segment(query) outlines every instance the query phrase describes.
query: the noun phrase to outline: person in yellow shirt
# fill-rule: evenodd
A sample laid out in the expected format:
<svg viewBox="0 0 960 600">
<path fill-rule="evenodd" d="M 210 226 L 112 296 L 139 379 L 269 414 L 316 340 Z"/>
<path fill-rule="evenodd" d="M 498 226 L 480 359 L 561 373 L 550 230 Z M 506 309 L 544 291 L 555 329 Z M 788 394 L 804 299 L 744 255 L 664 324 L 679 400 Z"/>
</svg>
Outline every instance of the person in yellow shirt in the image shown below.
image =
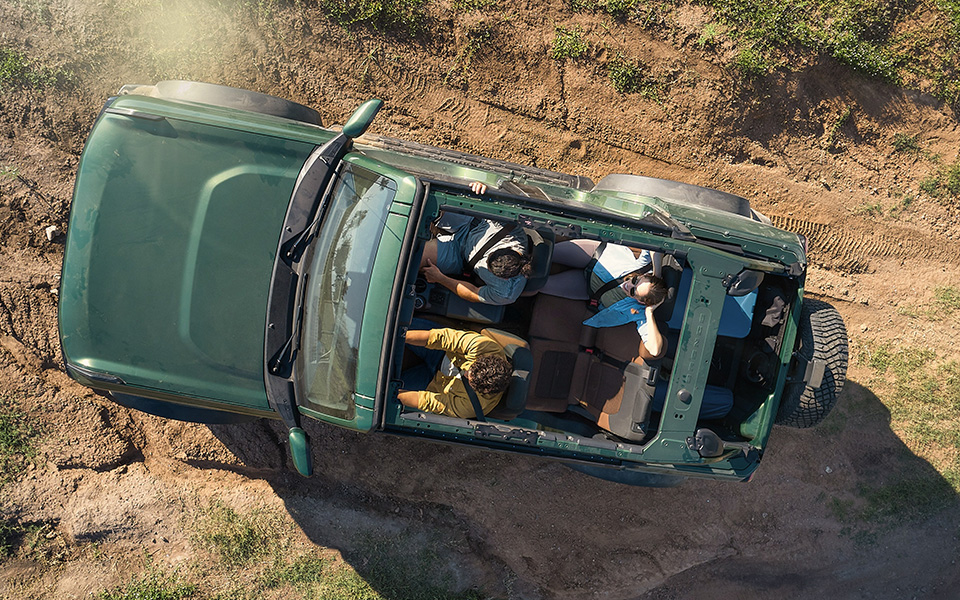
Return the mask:
<svg viewBox="0 0 960 600">
<path fill-rule="evenodd" d="M 403 372 L 404 387 L 398 394 L 399 401 L 406 407 L 461 418 L 476 418 L 477 414 L 464 384 L 464 378 L 474 390 L 483 413 L 487 413 L 497 405 L 510 381 L 512 367 L 503 350 L 497 342 L 478 333 L 447 328 L 411 329 L 406 333 L 406 344 L 424 363 Z"/>
</svg>

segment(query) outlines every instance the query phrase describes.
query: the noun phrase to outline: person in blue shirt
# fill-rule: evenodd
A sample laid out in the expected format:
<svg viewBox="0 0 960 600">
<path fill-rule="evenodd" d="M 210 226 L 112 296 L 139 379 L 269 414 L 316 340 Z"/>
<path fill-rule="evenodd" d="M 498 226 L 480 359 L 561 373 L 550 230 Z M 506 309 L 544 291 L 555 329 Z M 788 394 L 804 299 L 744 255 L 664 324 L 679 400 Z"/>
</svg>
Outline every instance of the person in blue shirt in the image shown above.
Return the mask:
<svg viewBox="0 0 960 600">
<path fill-rule="evenodd" d="M 438 224 L 439 235 L 426 243 L 421 260 L 421 269 L 428 282 L 440 284 L 466 301 L 497 305 L 511 304 L 520 296 L 532 271 L 530 257 L 527 252 L 527 236 L 521 227 L 453 213 L 444 213 Z M 472 269 L 483 284 L 477 285 L 459 276 L 482 249 L 482 255 L 477 256 Z M 508 232 L 487 249 L 486 244 L 504 228 L 510 228 Z M 470 188 L 477 194 L 486 193 L 486 186 L 475 181 Z"/>
<path fill-rule="evenodd" d="M 574 299 L 588 300 L 598 295 L 598 312 L 584 321 L 585 325 L 596 327 L 611 327 L 634 322 L 641 339 L 638 354 L 642 360 L 654 360 L 662 357 L 667 348 L 654 315 L 654 310 L 666 299 L 667 287 L 658 275 L 661 255 L 644 250 L 636 251 L 626 246 L 581 239 L 561 242 L 554 247 L 553 263 L 573 268 L 551 276 L 540 293 Z"/>
</svg>

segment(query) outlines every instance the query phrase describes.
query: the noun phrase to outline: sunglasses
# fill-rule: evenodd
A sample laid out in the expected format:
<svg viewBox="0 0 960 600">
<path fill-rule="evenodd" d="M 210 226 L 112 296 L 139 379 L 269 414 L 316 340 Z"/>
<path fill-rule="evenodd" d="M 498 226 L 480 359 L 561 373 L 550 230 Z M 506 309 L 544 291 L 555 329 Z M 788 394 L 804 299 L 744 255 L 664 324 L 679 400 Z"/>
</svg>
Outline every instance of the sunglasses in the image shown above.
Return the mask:
<svg viewBox="0 0 960 600">
<path fill-rule="evenodd" d="M 624 282 L 624 289 L 629 295 L 631 297 L 635 299 L 643 305 L 647 304 L 646 298 L 639 298 L 637 295 L 637 287 L 639 283 L 640 276 L 636 275 L 631 277 Z"/>
</svg>

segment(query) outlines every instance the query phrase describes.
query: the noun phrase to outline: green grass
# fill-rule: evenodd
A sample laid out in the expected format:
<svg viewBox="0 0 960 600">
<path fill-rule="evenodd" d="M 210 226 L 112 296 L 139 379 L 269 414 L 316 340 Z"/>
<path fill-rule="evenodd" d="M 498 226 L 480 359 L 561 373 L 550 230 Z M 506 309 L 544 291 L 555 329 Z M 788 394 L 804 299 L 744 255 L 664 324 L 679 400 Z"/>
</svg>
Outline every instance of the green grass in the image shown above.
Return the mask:
<svg viewBox="0 0 960 600">
<path fill-rule="evenodd" d="M 764 0 L 698 0 L 699 4 L 713 9 L 713 19 L 706 24 L 696 44 L 702 49 L 713 47 L 720 31 L 737 45 L 731 66 L 745 78 L 761 78 L 776 70 L 795 68 L 826 55 L 864 75 L 929 93 L 954 106 L 960 105 L 960 0 L 935 0 L 923 3 L 882 0 L 786 0 L 779 2 Z M 677 6 L 669 0 L 567 0 L 573 11 L 606 13 L 616 19 L 632 22 L 661 33 Z"/>
<path fill-rule="evenodd" d="M 42 90 L 64 84 L 71 80 L 70 74 L 62 69 L 55 69 L 38 64 L 16 49 L 5 47 L 0 47 L 0 91 L 12 89 L 23 89 Z"/>
<path fill-rule="evenodd" d="M 0 397 L 0 485 L 13 480 L 24 470 L 27 465 L 36 455 L 35 443 L 39 433 L 37 427 L 31 419 L 8 399 Z"/>
<path fill-rule="evenodd" d="M 934 289 L 934 304 L 935 310 L 939 313 L 945 313 L 948 315 L 960 310 L 960 291 L 957 287 L 951 286 L 941 286 Z"/>
<path fill-rule="evenodd" d="M 721 27 L 716 23 L 712 22 L 706 24 L 696 43 L 701 50 L 715 47 L 720 37 Z"/>
<path fill-rule="evenodd" d="M 404 35 L 415 36 L 423 32 L 428 24 L 425 9 L 428 0 L 319 0 L 319 7 L 327 17 L 344 27 L 365 26 L 378 31 Z"/>
<path fill-rule="evenodd" d="M 219 502 L 214 502 L 201 513 L 193 540 L 203 548 L 218 557 L 222 564 L 229 566 L 243 566 L 274 553 L 278 547 L 280 536 L 278 516 L 263 509 L 256 509 L 246 514 L 242 514 Z"/>
<path fill-rule="evenodd" d="M 494 37 L 494 23 L 485 20 L 474 24 L 467 29 L 467 41 L 458 53 L 444 78 L 444 82 L 450 85 L 465 85 L 469 77 L 473 61 L 478 52 L 485 50 L 491 43 Z"/>
<path fill-rule="evenodd" d="M 550 54 L 554 60 L 561 61 L 568 59 L 578 59 L 585 55 L 589 49 L 589 44 L 584 38 L 584 33 L 582 27 L 578 26 L 572 29 L 568 29 L 559 25 L 555 27 L 555 35 Z"/>
<path fill-rule="evenodd" d="M 193 590 L 197 598 L 216 600 L 253 600 L 266 596 L 275 597 L 277 592 L 286 597 L 322 600 L 479 600 L 482 596 L 475 591 L 451 592 L 455 584 L 449 570 L 444 541 L 437 539 L 421 539 L 405 531 L 395 535 L 359 534 L 352 550 L 344 551 L 347 561 L 334 551 L 315 547 L 297 538 L 293 528 L 288 527 L 281 516 L 263 509 L 240 512 L 216 500 L 199 512 L 192 540 L 211 554 L 217 567 L 195 569 L 203 578 L 192 587 L 179 578 L 148 570 L 146 574 L 132 583 L 140 586 L 149 585 L 161 590 Z M 207 587 L 223 589 L 223 580 L 231 581 L 230 588 L 213 596 L 205 593 Z"/>
<path fill-rule="evenodd" d="M 917 504 L 917 499 L 912 497 L 911 486 L 935 491 L 924 506 L 939 506 L 960 492 L 960 362 L 944 360 L 928 349 L 904 347 L 888 343 L 867 342 L 860 348 L 857 361 L 873 370 L 871 387 L 890 411 L 891 427 L 904 441 L 911 452 L 930 463 L 942 477 L 942 480 L 912 479 L 908 476 L 887 485 L 898 492 L 876 491 L 864 496 L 876 495 L 876 514 L 884 514 L 894 509 L 883 507 L 894 502 L 888 498 L 904 497 L 904 503 Z M 951 312 L 960 308 L 960 293 L 954 288 L 937 288 L 934 305 Z M 898 510 L 908 510 L 908 506 L 901 506 Z"/>
<path fill-rule="evenodd" d="M 891 144 L 896 152 L 911 155 L 920 155 L 922 150 L 917 135 L 912 136 L 902 133 L 895 134 Z"/>
<path fill-rule="evenodd" d="M 104 591 L 95 596 L 96 600 L 179 600 L 195 598 L 200 598 L 197 585 L 185 582 L 176 574 L 166 574 L 151 564 L 145 572 L 135 577 L 125 585 Z"/>
<path fill-rule="evenodd" d="M 960 201 L 960 158 L 957 161 L 950 165 L 943 166 L 920 182 L 920 189 L 926 194 L 944 204 L 948 204 L 955 205 L 957 201 Z"/>
<path fill-rule="evenodd" d="M 838 140 L 841 128 L 849 121 L 852 115 L 852 110 L 848 105 L 841 114 L 836 119 L 828 131 L 825 139 L 823 143 L 823 148 L 826 150 L 830 150 L 834 148 Z"/>
<path fill-rule="evenodd" d="M 632 94 L 637 93 L 645 98 L 656 101 L 661 101 L 666 85 L 651 75 L 648 66 L 638 59 L 629 59 L 619 53 L 608 65 L 608 75 L 615 89 L 622 94 Z"/>
<path fill-rule="evenodd" d="M 455 10 L 463 12 L 475 10 L 482 10 L 493 7 L 498 6 L 500 0 L 453 0 L 452 5 Z"/>
</svg>

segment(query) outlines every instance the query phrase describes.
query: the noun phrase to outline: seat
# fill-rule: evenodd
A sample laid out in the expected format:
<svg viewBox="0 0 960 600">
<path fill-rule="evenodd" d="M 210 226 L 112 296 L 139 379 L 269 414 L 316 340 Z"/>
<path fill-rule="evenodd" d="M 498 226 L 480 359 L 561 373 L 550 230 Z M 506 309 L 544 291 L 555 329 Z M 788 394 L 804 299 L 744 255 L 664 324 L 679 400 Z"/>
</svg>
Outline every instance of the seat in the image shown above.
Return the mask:
<svg viewBox="0 0 960 600">
<path fill-rule="evenodd" d="M 530 242 L 531 265 L 534 273 L 528 278 L 522 296 L 530 296 L 536 294 L 546 283 L 549 276 L 555 241 L 555 235 L 551 229 L 541 229 L 523 228 Z"/>
<path fill-rule="evenodd" d="M 506 421 L 514 418 L 525 409 L 529 390 L 530 378 L 533 365 L 533 358 L 528 345 L 526 341 L 508 332 L 487 327 L 480 332 L 484 336 L 494 340 L 503 348 L 513 367 L 510 382 L 507 389 L 496 406 L 487 415 L 488 417 Z"/>
</svg>

